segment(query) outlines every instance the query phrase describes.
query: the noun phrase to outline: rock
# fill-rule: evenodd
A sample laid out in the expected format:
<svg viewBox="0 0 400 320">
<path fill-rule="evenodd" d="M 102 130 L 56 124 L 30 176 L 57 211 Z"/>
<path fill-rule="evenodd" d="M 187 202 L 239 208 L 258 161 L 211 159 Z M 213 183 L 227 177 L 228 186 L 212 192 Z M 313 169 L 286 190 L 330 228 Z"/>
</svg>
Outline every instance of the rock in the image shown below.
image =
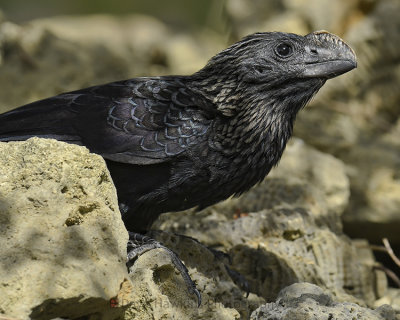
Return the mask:
<svg viewBox="0 0 400 320">
<path fill-rule="evenodd" d="M 283 0 L 284 4 L 289 12 L 295 12 L 303 18 L 304 23 L 308 25 L 311 30 L 322 30 L 320 29 L 328 30 L 333 33 L 341 35 L 344 30 L 343 26 L 348 25 L 354 15 L 354 12 L 358 10 L 359 1 L 355 0 L 339 0 L 334 2 L 327 0 Z"/>
<path fill-rule="evenodd" d="M 400 227 L 400 219 L 399 215 L 400 205 L 400 148 L 396 146 L 384 142 L 383 139 L 375 139 L 375 141 L 371 141 L 364 145 L 363 144 L 354 146 L 347 154 L 343 156 L 349 164 L 352 164 L 349 174 L 352 186 L 351 185 L 352 198 L 347 209 L 343 216 L 346 232 L 353 237 L 367 237 L 372 243 L 381 243 L 381 238 L 388 237 L 393 246 L 400 246 L 400 235 L 398 231 Z"/>
<path fill-rule="evenodd" d="M 253 216 L 253 224 L 261 223 L 266 218 L 275 223 L 264 223 L 261 228 L 266 229 L 271 228 L 270 234 L 246 240 L 241 244 L 234 245 L 229 252 L 231 254 L 234 268 L 246 277 L 253 292 L 263 297 L 268 301 L 274 300 L 281 289 L 293 283 L 304 281 L 314 283 L 328 290 L 337 297 L 338 301 L 347 301 L 365 305 L 371 305 L 384 294 L 385 290 L 377 293 L 376 287 L 387 288 L 387 282 L 382 272 L 375 271 L 373 267 L 374 259 L 368 248 L 370 258 L 366 261 L 360 261 L 358 253 L 360 249 L 353 244 L 349 238 L 344 235 L 338 235 L 326 229 L 317 229 L 312 225 L 301 219 L 298 211 L 297 214 L 288 210 L 281 212 L 271 211 L 261 215 L 255 220 Z M 286 226 L 280 224 L 284 219 L 288 220 Z M 239 228 L 235 224 L 235 231 Z"/>
<path fill-rule="evenodd" d="M 2 112 L 26 103 L 48 97 L 59 93 L 78 89 L 92 85 L 129 77 L 129 64 L 121 56 L 116 54 L 115 50 L 111 50 L 107 45 L 89 41 L 85 44 L 78 43 L 67 39 L 60 38 L 43 26 L 29 25 L 22 27 L 9 22 L 5 22 L 0 25 L 0 54 L 1 58 L 0 71 L 0 84 L 3 92 L 0 96 L 0 111 Z"/>
<path fill-rule="evenodd" d="M 400 314 L 400 289 L 398 288 L 389 288 L 384 296 L 380 299 L 375 302 L 375 307 L 381 306 L 382 305 L 387 304 L 391 306 L 395 309 L 398 314 Z"/>
<path fill-rule="evenodd" d="M 320 191 L 327 207 L 321 207 L 319 212 L 315 209 L 311 211 L 317 216 L 321 215 L 325 209 L 328 215 L 332 214 L 338 216 L 340 216 L 348 205 L 350 194 L 349 189 L 350 185 L 345 166 L 343 162 L 329 154 L 323 153 L 309 146 L 303 141 L 294 137 L 288 145 L 284 155 L 277 168 L 274 169 L 269 177 L 283 179 L 297 179 L 307 184 L 306 190 L 311 190 L 310 193 L 316 193 Z M 302 204 L 308 203 L 305 198 Z"/>
<path fill-rule="evenodd" d="M 153 232 L 152 236 L 177 253 L 187 267 L 192 278 L 197 283 L 197 288 L 201 291 L 202 301 L 201 307 L 197 309 L 197 301 L 194 295 L 189 295 L 181 276 L 172 265 L 170 258 L 164 250 L 159 249 L 151 251 L 139 258 L 132 268 L 133 274 L 131 278 L 132 284 L 135 289 L 129 299 L 133 303 L 128 308 L 125 315 L 125 319 L 172 319 L 242 319 L 248 318 L 251 312 L 257 308 L 264 300 L 252 294 L 247 300 L 242 291 L 233 283 L 226 270 L 223 261 L 216 258 L 205 246 L 190 238 L 171 234 L 166 232 Z"/>
<path fill-rule="evenodd" d="M 56 17 L 35 20 L 30 23 L 31 28 L 35 28 L 47 30 L 63 41 L 74 43 L 77 47 L 84 51 L 101 50 L 102 57 L 91 56 L 93 60 L 88 62 L 90 64 L 87 68 L 92 64 L 96 67 L 95 64 L 100 62 L 107 71 L 105 75 L 113 75 L 116 77 L 110 81 L 122 80 L 126 78 L 131 78 L 135 76 L 145 76 L 158 75 L 165 72 L 168 63 L 164 47 L 166 40 L 172 36 L 166 26 L 161 21 L 149 16 L 136 14 L 119 17 L 108 15 L 97 14 L 97 15 L 70 16 Z M 123 66 L 124 70 L 113 70 L 117 61 Z M 95 77 L 92 81 L 98 82 Z M 121 73 L 116 74 L 117 71 Z"/>
<path fill-rule="evenodd" d="M 396 315 L 394 310 L 388 305 L 384 305 L 374 310 L 365 308 L 353 303 L 338 303 L 334 301 L 331 295 L 317 286 L 307 283 L 296 283 L 284 289 L 280 292 L 276 302 L 265 304 L 252 313 L 250 320 L 268 320 L 298 319 L 319 320 L 342 319 L 357 319 L 380 320 L 397 320 Z"/>
<path fill-rule="evenodd" d="M 222 50 L 229 44 L 217 37 L 214 34 L 208 33 L 197 35 L 188 35 L 180 34 L 169 37 L 167 42 L 164 38 L 164 45 L 163 45 L 170 70 L 175 74 L 191 74 L 201 69 L 207 63 L 208 59 Z"/>
<path fill-rule="evenodd" d="M 307 34 L 311 31 L 309 26 L 301 15 L 296 11 L 286 11 L 279 15 L 273 16 L 269 19 L 263 22 L 262 27 L 258 26 L 258 30 L 255 28 L 254 32 L 257 32 L 259 30 L 274 31 L 278 31 L 294 33 L 303 35 Z"/>
<path fill-rule="evenodd" d="M 123 314 L 120 308 L 110 309 L 110 299 L 118 295 L 122 284 L 128 279 L 125 263 L 126 253 L 127 232 L 120 217 L 115 189 L 103 159 L 99 155 L 90 154 L 86 148 L 50 140 L 32 138 L 25 142 L 0 143 L 0 235 L 1 239 L 0 256 L 0 313 L 17 318 L 48 319 L 59 317 L 75 318 L 93 313 L 114 314 Z"/>
<path fill-rule="evenodd" d="M 225 7 L 226 13 L 230 21 L 230 25 L 233 35 L 236 39 L 254 32 L 258 32 L 263 31 L 260 27 L 264 22 L 272 17 L 279 15 L 283 10 L 282 2 L 277 0 L 267 1 L 258 0 L 254 1 L 244 0 L 232 0 L 226 2 Z M 264 30 L 267 31 L 276 31 L 274 30 Z"/>
</svg>

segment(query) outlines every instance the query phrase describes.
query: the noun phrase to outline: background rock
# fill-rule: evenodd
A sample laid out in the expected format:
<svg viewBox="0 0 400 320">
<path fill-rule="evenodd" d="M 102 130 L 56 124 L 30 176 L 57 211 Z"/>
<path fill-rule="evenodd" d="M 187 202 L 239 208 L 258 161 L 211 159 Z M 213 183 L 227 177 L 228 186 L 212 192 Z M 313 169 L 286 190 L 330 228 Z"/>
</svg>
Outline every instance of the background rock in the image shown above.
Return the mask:
<svg viewBox="0 0 400 320">
<path fill-rule="evenodd" d="M 338 303 L 333 301 L 329 293 L 325 292 L 318 287 L 307 283 L 296 283 L 282 290 L 279 295 L 276 303 L 270 303 L 262 306 L 255 311 L 251 316 L 250 320 L 261 320 L 276 319 L 274 320 L 293 319 L 326 320 L 333 319 L 351 319 L 386 320 L 397 320 L 394 310 L 390 306 L 386 305 L 380 307 L 375 310 L 371 310 L 364 308 L 352 303 Z"/>
</svg>

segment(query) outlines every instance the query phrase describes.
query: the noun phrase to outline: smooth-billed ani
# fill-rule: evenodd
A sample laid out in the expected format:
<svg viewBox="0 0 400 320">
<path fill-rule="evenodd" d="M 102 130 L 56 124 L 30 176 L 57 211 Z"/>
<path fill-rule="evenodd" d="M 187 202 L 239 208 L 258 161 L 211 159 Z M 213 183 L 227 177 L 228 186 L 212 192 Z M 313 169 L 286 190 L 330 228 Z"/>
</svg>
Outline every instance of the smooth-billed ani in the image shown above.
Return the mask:
<svg viewBox="0 0 400 320">
<path fill-rule="evenodd" d="M 128 230 L 138 232 L 146 232 L 161 213 L 196 207 L 203 208 L 234 195 L 240 195 L 265 177 L 273 166 L 277 164 L 292 133 L 293 124 L 297 114 L 324 84 L 326 80 L 344 73 L 356 67 L 356 58 L 353 50 L 338 37 L 323 30 L 303 36 L 281 32 L 259 33 L 250 35 L 211 58 L 204 68 L 190 76 L 143 77 L 82 89 L 32 103 L 0 115 L 0 141 L 24 140 L 33 136 L 51 138 L 85 146 L 91 151 L 104 157 L 116 187 L 123 220 Z"/>
</svg>

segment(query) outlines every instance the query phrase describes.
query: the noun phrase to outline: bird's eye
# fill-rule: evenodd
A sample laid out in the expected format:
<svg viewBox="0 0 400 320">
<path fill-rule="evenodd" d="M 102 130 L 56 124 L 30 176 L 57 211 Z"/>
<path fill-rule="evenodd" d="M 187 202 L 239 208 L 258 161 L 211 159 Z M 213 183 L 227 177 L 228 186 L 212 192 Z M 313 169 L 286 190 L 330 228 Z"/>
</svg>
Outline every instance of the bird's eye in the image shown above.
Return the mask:
<svg viewBox="0 0 400 320">
<path fill-rule="evenodd" d="M 276 48 L 276 52 L 279 56 L 283 57 L 287 57 L 291 55 L 293 53 L 293 49 L 292 46 L 286 43 L 280 43 Z"/>
</svg>

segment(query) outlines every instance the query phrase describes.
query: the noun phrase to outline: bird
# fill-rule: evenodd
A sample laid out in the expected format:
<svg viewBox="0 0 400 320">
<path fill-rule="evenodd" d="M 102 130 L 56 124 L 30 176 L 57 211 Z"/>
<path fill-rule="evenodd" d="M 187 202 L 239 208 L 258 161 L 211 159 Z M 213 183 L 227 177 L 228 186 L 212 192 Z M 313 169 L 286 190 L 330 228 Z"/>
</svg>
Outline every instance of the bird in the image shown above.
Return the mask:
<svg viewBox="0 0 400 320">
<path fill-rule="evenodd" d="M 233 196 L 239 196 L 264 179 L 272 168 L 277 165 L 292 134 L 296 116 L 328 80 L 356 68 L 357 60 L 354 51 L 339 37 L 326 31 L 315 31 L 304 36 L 291 33 L 277 32 L 259 32 L 247 36 L 212 57 L 203 68 L 191 75 L 150 77 L 141 77 L 95 86 L 66 93 L 31 103 L 0 115 L 0 142 L 25 140 L 32 137 L 51 138 L 83 146 L 104 158 L 116 188 L 123 221 L 130 232 L 132 254 L 131 258 L 142 252 L 138 247 L 145 244 L 149 247 L 161 247 L 159 243 L 143 235 L 148 231 L 155 220 L 164 212 L 178 211 L 194 207 L 201 209 Z M 199 296 L 193 283 L 187 280 L 189 291 Z M 188 272 L 179 266 L 182 275 Z"/>
</svg>

